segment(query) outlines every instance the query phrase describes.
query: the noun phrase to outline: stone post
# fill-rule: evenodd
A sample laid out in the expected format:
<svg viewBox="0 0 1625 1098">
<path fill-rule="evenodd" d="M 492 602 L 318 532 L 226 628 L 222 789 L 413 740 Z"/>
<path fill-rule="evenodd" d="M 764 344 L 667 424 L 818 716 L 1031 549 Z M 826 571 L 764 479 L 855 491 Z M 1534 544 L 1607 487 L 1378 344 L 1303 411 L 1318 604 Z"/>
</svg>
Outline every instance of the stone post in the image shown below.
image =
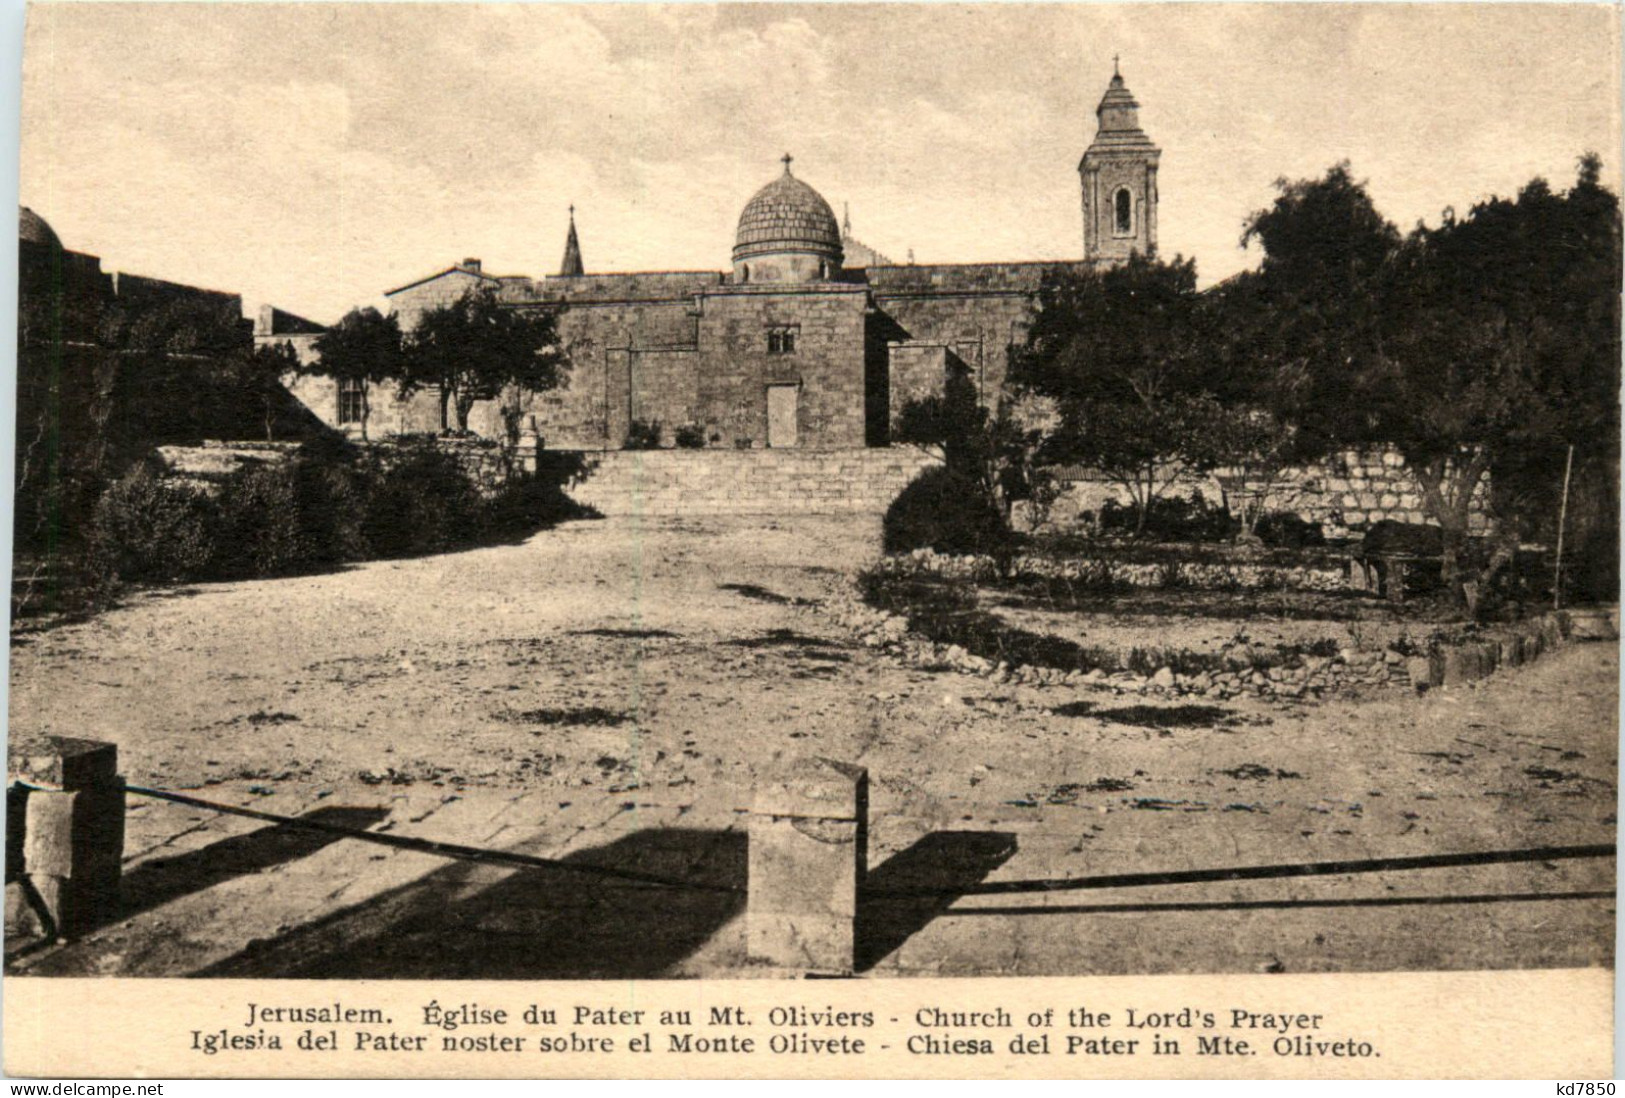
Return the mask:
<svg viewBox="0 0 1625 1098">
<path fill-rule="evenodd" d="M 107 742 L 56 736 L 40 736 L 11 742 L 8 749 L 7 825 L 7 925 L 11 930 L 35 931 L 56 937 L 73 937 L 111 918 L 117 911 L 123 849 L 125 797 L 122 780 L 117 773 L 117 747 Z"/>
<path fill-rule="evenodd" d="M 747 916 L 748 955 L 752 961 L 813 973 L 843 975 L 853 972 L 858 899 L 866 871 L 868 777 L 863 768 L 824 759 L 803 759 L 757 791 L 750 823 Z"/>
</svg>

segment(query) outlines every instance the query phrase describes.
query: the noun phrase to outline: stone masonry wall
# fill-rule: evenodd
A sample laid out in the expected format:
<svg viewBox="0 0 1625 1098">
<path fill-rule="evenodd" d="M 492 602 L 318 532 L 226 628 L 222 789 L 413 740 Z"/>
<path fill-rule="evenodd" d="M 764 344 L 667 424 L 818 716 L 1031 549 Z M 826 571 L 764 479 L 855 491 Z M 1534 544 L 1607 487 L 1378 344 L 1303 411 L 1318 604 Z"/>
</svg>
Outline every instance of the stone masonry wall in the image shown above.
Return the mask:
<svg viewBox="0 0 1625 1098">
<path fill-rule="evenodd" d="M 1307 466 L 1287 470 L 1269 496 L 1266 512 L 1289 512 L 1320 526 L 1328 539 L 1359 537 L 1367 527 L 1386 519 L 1419 524 L 1437 524 L 1426 512 L 1420 491 L 1399 453 L 1392 448 L 1379 448 L 1364 452 L 1350 451 Z M 1071 480 L 1051 510 L 1050 521 L 1061 528 L 1079 523 L 1087 512 L 1095 512 L 1109 499 L 1128 506 L 1128 492 L 1104 478 L 1084 474 Z M 1163 496 L 1187 498 L 1194 490 L 1215 505 L 1224 500 L 1224 492 L 1216 478 L 1191 476 L 1175 482 Z M 1488 530 L 1487 477 L 1476 492 L 1469 527 L 1476 534 Z M 1233 509 L 1238 501 L 1230 500 Z"/>
<path fill-rule="evenodd" d="M 596 467 L 584 483 L 570 491 L 573 498 L 609 516 L 644 514 L 694 516 L 750 514 L 881 514 L 917 474 L 936 463 L 935 459 L 912 447 L 841 451 L 762 450 L 748 451 L 702 450 L 616 451 L 593 455 Z"/>
<path fill-rule="evenodd" d="M 797 384 L 798 448 L 838 449 L 862 447 L 865 442 L 865 294 L 861 287 L 821 287 L 809 291 L 777 286 L 706 295 L 698 335 L 705 363 L 698 385 L 699 413 L 708 438 L 719 435 L 723 444 L 765 446 L 767 439 L 766 386 L 777 384 Z M 795 331 L 794 353 L 770 353 L 767 330 L 781 325 Z"/>
</svg>

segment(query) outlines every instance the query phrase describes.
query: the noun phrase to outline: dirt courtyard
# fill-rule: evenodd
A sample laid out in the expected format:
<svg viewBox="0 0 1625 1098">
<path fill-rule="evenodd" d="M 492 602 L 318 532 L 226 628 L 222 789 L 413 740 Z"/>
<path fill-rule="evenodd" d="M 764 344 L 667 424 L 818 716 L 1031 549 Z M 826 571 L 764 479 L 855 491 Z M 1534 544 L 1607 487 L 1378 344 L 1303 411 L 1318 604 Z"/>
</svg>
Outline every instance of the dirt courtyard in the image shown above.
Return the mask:
<svg viewBox="0 0 1625 1098">
<path fill-rule="evenodd" d="M 128 782 L 380 831 L 742 884 L 746 810 L 758 778 L 799 755 L 860 763 L 871 774 L 871 875 L 881 884 L 913 886 L 1287 864 L 1614 842 L 1618 645 L 1582 643 L 1470 686 L 1417 696 L 1393 687 L 1306 705 L 1245 697 L 1205 705 L 1084 687 L 1003 685 L 964 673 L 915 669 L 858 642 L 818 607 L 879 548 L 879 519 L 618 519 L 567 523 L 517 544 L 302 577 L 147 592 L 97 619 L 19 638 L 11 650 L 11 729 L 115 741 Z M 12 971 L 70 975 L 606 977 L 746 974 L 738 893 L 675 893 L 578 874 L 454 862 L 131 796 L 123 917 L 82 940 L 11 957 Z M 861 932 L 863 972 L 942 975 L 1301 971 L 1612 965 L 1614 865 L 1593 859 L 1292 879 L 879 902 Z"/>
</svg>

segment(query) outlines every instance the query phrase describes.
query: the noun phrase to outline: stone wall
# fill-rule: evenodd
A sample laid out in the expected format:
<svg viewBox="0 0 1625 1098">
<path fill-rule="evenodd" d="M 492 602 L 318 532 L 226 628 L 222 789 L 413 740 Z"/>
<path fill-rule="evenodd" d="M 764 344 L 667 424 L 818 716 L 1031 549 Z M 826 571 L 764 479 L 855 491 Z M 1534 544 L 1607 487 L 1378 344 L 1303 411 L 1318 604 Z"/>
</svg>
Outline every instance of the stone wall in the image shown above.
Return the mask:
<svg viewBox="0 0 1625 1098">
<path fill-rule="evenodd" d="M 596 466 L 585 482 L 570 491 L 573 498 L 608 515 L 881 514 L 915 475 L 936 463 L 929 455 L 908 446 L 878 449 L 821 452 L 789 450 L 742 451 L 706 450 L 617 451 L 591 455 Z"/>
<path fill-rule="evenodd" d="M 921 265 L 870 268 L 865 275 L 879 315 L 875 318 L 888 342 L 934 343 L 948 348 L 968 366 L 984 405 L 994 406 L 1007 377 L 1009 349 L 1025 341 L 1035 298 L 1047 273 L 1078 268 L 1074 263 L 1011 263 L 1005 264 Z"/>
<path fill-rule="evenodd" d="M 949 369 L 948 349 L 940 344 L 907 342 L 889 344 L 888 380 L 889 400 L 889 428 L 894 434 L 899 428 L 902 415 L 909 405 L 918 401 L 943 394 Z"/>
<path fill-rule="evenodd" d="M 702 428 L 707 445 L 727 449 L 766 446 L 766 386 L 787 383 L 799 385 L 798 446 L 825 449 L 887 442 L 889 344 L 936 347 L 965 363 L 986 403 L 996 403 L 1007 372 L 1009 347 L 1024 340 L 1034 295 L 1048 272 L 1070 266 L 1056 263 L 880 266 L 844 272 L 850 280 L 789 285 L 738 285 L 722 272 L 660 272 L 572 277 L 496 278 L 459 267 L 391 292 L 390 299 L 406 329 L 424 309 L 447 302 L 475 285 L 496 285 L 503 300 L 523 309 L 566 305 L 559 330 L 573 363 L 567 383 L 555 391 L 522 397 L 525 425 L 553 448 L 613 449 L 624 444 L 631 419 L 660 420 L 667 444 L 676 428 L 691 424 Z M 374 415 L 381 431 L 430 429 L 438 406 L 419 395 L 399 408 L 375 401 Z M 496 401 L 481 401 L 471 411 L 469 427 L 479 435 L 500 435 L 501 419 Z M 796 353 L 773 357 L 765 340 L 768 326 L 799 327 Z M 322 387 L 309 393 L 319 414 L 330 419 L 337 395 Z"/>
<path fill-rule="evenodd" d="M 1287 470 L 1270 493 L 1265 512 L 1289 512 L 1320 526 L 1326 537 L 1334 539 L 1358 537 L 1370 526 L 1385 519 L 1436 526 L 1425 509 L 1418 485 L 1408 471 L 1401 455 L 1391 447 L 1347 452 L 1307 466 Z M 1084 523 L 1109 500 L 1130 506 L 1129 494 L 1121 486 L 1084 470 L 1069 472 L 1065 489 L 1050 510 L 1049 523 L 1062 528 Z M 1227 496 L 1217 477 L 1193 475 L 1179 479 L 1162 495 L 1187 499 L 1193 491 L 1213 505 L 1228 502 L 1234 510 L 1240 501 Z M 1487 505 L 1488 477 L 1476 492 L 1469 526 L 1475 534 L 1489 529 Z M 1257 490 L 1256 483 L 1248 483 L 1248 489 Z"/>
</svg>

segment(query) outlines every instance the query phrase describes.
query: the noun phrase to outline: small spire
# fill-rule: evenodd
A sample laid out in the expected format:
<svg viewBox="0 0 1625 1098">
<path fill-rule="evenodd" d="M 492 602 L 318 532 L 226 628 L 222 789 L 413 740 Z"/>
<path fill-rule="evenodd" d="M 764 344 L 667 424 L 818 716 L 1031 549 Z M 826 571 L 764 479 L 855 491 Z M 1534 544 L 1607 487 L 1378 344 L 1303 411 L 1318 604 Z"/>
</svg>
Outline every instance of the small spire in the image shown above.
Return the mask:
<svg viewBox="0 0 1625 1098">
<path fill-rule="evenodd" d="M 565 250 L 559 274 L 564 277 L 579 277 L 584 275 L 584 267 L 574 217 L 574 207 L 572 203 L 569 208 L 569 225 Z"/>
<path fill-rule="evenodd" d="M 791 174 L 790 166 L 792 162 L 793 158 L 788 152 L 781 159 L 785 166 L 785 174 L 787 175 Z"/>
<path fill-rule="evenodd" d="M 1121 79 L 1120 66 L 1120 54 L 1114 53 L 1113 61 L 1114 63 L 1114 78 Z"/>
<path fill-rule="evenodd" d="M 842 232 L 843 236 L 851 236 L 851 225 L 850 218 L 849 203 L 843 201 L 843 215 Z"/>
</svg>

